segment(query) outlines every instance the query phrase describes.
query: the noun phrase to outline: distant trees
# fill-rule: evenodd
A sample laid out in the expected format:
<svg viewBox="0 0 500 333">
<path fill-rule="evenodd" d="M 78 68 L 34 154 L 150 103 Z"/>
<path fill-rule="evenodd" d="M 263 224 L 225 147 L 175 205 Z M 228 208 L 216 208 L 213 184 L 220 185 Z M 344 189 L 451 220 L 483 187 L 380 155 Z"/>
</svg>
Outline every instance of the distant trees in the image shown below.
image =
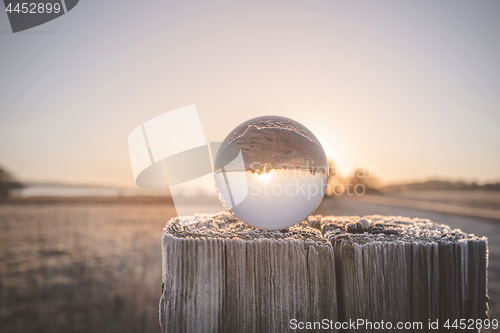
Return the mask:
<svg viewBox="0 0 500 333">
<path fill-rule="evenodd" d="M 13 175 L 2 168 L 0 166 L 0 198 L 4 198 L 9 197 L 12 192 L 12 191 L 23 188 L 23 185 L 18 181 L 17 181 Z"/>
<path fill-rule="evenodd" d="M 488 183 L 480 185 L 475 182 L 470 183 L 462 181 L 431 180 L 429 181 L 395 185 L 391 185 L 384 187 L 384 191 L 392 192 L 413 191 L 438 191 L 442 190 L 449 191 L 480 190 L 493 191 L 500 191 L 500 182 L 494 183 Z"/>
<path fill-rule="evenodd" d="M 359 196 L 368 193 L 374 193 L 378 192 L 377 185 L 378 169 L 375 167 L 352 167 L 342 170 L 334 161 L 329 159 L 328 163 L 329 165 L 329 173 L 328 184 L 326 194 L 330 196 L 335 196 L 346 195 L 350 196 L 355 195 Z"/>
</svg>

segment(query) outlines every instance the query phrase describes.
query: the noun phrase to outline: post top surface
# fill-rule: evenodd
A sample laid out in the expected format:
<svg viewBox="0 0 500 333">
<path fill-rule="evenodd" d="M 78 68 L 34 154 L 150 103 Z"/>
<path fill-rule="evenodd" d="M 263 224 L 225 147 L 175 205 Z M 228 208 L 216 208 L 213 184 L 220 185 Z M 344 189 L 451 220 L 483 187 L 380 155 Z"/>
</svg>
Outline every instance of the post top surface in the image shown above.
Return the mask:
<svg viewBox="0 0 500 333">
<path fill-rule="evenodd" d="M 413 218 L 397 216 L 368 215 L 363 217 L 355 216 L 322 216 L 318 215 L 309 217 L 309 224 L 321 230 L 324 237 L 330 240 L 347 235 L 351 238 L 353 242 L 358 244 L 379 243 L 412 243 L 416 242 L 421 243 L 427 243 L 442 242 L 449 243 L 483 239 L 472 234 L 468 234 L 458 229 L 452 229 L 446 225 L 436 223 L 428 219 Z M 350 233 L 346 231 L 346 226 L 361 219 L 370 221 L 370 228 L 364 232 L 360 233 Z"/>
<path fill-rule="evenodd" d="M 178 217 L 171 219 L 163 230 L 163 234 L 171 235 L 178 238 L 194 238 L 237 239 L 249 241 L 261 239 L 288 240 L 297 240 L 308 241 L 316 243 L 329 243 L 321 234 L 320 230 L 311 227 L 304 221 L 282 230 L 264 230 L 252 227 L 240 221 L 228 212 L 223 212 L 216 214 L 196 214 L 189 217 L 189 222 L 181 224 Z M 185 222 L 187 217 L 181 218 Z"/>
<path fill-rule="evenodd" d="M 328 243 L 336 239 L 342 240 L 347 239 L 357 244 L 392 243 L 431 243 L 442 242 L 446 243 L 461 242 L 476 240 L 486 240 L 486 238 L 481 238 L 474 235 L 465 233 L 458 229 L 452 229 L 446 225 L 433 222 L 427 219 L 413 218 L 398 216 L 392 216 L 370 215 L 361 217 L 370 222 L 370 228 L 359 233 L 350 233 L 346 231 L 346 226 L 359 220 L 360 216 L 309 216 L 307 220 L 296 224 L 287 229 L 279 230 L 264 230 L 252 227 L 238 220 L 228 212 L 224 212 L 217 214 L 198 214 L 183 218 L 183 222 L 188 218 L 188 223 L 180 223 L 179 218 L 174 218 L 169 221 L 163 231 L 163 235 L 169 235 L 179 238 L 208 239 L 237 239 L 247 241 L 262 239 L 277 240 L 299 240 L 316 243 Z"/>
</svg>

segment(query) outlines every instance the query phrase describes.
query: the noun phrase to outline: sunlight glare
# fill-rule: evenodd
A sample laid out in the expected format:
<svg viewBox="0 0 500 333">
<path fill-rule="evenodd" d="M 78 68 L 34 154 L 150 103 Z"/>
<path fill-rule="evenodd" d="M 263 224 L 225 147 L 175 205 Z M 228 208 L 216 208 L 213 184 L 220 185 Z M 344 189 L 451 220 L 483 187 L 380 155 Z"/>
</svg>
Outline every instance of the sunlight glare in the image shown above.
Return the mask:
<svg viewBox="0 0 500 333">
<path fill-rule="evenodd" d="M 259 180 L 264 181 L 262 182 L 267 182 L 272 176 L 270 172 L 266 173 L 265 172 L 260 175 L 259 176 Z"/>
</svg>

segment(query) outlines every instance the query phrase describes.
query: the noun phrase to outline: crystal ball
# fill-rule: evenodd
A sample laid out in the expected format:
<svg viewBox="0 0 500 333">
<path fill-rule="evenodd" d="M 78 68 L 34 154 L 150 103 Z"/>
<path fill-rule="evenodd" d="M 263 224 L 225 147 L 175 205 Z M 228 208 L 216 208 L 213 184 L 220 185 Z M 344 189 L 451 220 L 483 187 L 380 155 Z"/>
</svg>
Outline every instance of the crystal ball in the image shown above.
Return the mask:
<svg viewBox="0 0 500 333">
<path fill-rule="evenodd" d="M 313 133 L 300 123 L 291 119 L 279 116 L 262 116 L 246 121 L 232 130 L 222 143 L 215 157 L 214 166 L 215 184 L 218 196 L 224 207 L 240 220 L 252 226 L 269 230 L 286 228 L 305 219 L 318 207 L 325 193 L 328 180 L 328 163 L 323 147 Z"/>
</svg>

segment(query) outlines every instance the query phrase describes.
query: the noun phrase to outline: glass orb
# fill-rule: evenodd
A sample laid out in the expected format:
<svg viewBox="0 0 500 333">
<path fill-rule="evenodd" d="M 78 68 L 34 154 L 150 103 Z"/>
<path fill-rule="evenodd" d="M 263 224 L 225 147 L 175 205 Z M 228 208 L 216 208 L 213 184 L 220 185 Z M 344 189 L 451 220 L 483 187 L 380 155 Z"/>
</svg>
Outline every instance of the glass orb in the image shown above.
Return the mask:
<svg viewBox="0 0 500 333">
<path fill-rule="evenodd" d="M 328 165 L 325 153 L 319 141 L 309 129 L 292 119 L 278 116 L 263 116 L 246 121 L 231 131 L 222 143 L 216 156 L 214 166 L 215 184 L 220 202 L 238 219 L 252 226 L 264 229 L 283 229 L 303 220 L 317 208 L 325 193 L 328 180 Z"/>
</svg>

